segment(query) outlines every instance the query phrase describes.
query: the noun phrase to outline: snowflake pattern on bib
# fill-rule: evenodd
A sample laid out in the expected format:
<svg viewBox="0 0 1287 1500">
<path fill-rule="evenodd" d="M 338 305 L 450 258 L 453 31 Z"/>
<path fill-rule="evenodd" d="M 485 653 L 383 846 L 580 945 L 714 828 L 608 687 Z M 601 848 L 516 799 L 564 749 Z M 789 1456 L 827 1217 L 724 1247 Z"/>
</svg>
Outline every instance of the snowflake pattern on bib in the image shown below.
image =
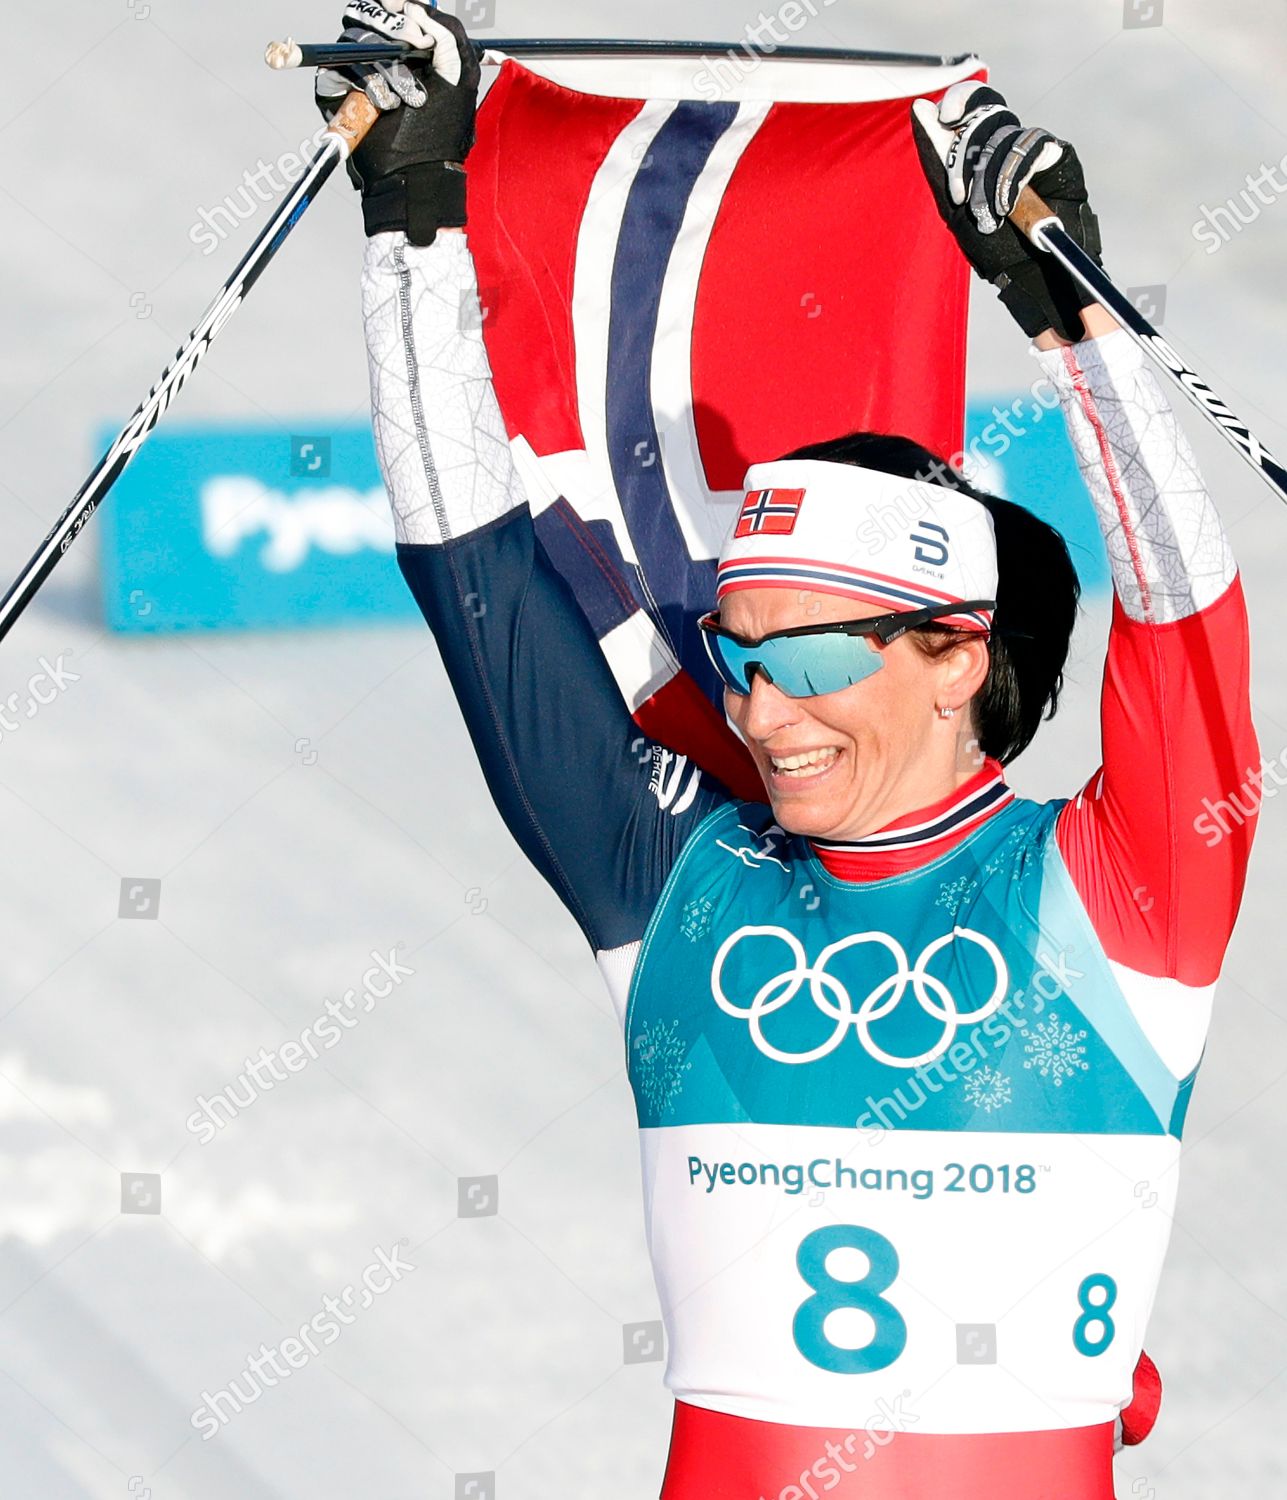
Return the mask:
<svg viewBox="0 0 1287 1500">
<path fill-rule="evenodd" d="M 679 1021 L 655 1022 L 645 1027 L 635 1039 L 633 1045 L 638 1056 L 637 1083 L 650 1106 L 661 1114 L 669 1113 L 683 1088 L 684 1076 L 693 1066 L 685 1057 L 685 1045 L 679 1034 Z"/>
<path fill-rule="evenodd" d="M 698 898 L 688 902 L 681 911 L 680 930 L 683 936 L 690 942 L 699 942 L 709 933 L 714 912 L 714 904 L 707 898 Z"/>
<path fill-rule="evenodd" d="M 1005 869 L 1012 860 L 1017 849 L 1029 836 L 1029 829 L 1024 825 L 1011 830 L 1002 843 L 983 867 L 985 875 L 994 875 Z"/>
<path fill-rule="evenodd" d="M 1035 1069 L 1042 1078 L 1050 1080 L 1056 1087 L 1061 1087 L 1066 1080 L 1089 1069 L 1089 1063 L 1085 1061 L 1087 1030 L 1075 1030 L 1071 1024 L 1061 1021 L 1053 1010 L 1047 1020 L 1023 1029 L 1022 1034 L 1025 1039 L 1025 1069 Z"/>
<path fill-rule="evenodd" d="M 1012 1100 L 1010 1078 L 993 1067 L 985 1066 L 965 1075 L 963 1082 L 963 1091 L 966 1098 L 971 1104 L 989 1114 L 1002 1108 Z"/>
<path fill-rule="evenodd" d="M 935 902 L 936 906 L 949 910 L 957 910 L 972 895 L 978 883 L 976 878 L 964 874 L 951 881 L 943 883 Z"/>
</svg>

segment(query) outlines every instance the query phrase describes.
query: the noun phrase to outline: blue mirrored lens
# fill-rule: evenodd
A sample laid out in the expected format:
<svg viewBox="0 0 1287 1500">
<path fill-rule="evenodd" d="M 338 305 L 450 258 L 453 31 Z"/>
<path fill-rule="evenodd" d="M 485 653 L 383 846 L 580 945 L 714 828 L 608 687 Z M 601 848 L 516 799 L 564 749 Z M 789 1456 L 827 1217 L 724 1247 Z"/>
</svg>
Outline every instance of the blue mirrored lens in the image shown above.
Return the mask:
<svg viewBox="0 0 1287 1500">
<path fill-rule="evenodd" d="M 873 648 L 869 638 L 832 633 L 773 639 L 748 647 L 726 637 L 706 632 L 704 637 L 710 658 L 724 684 L 740 696 L 750 694 L 752 670 L 762 669 L 777 688 L 791 697 L 817 696 L 843 690 L 870 677 L 883 666 L 882 656 Z"/>
</svg>

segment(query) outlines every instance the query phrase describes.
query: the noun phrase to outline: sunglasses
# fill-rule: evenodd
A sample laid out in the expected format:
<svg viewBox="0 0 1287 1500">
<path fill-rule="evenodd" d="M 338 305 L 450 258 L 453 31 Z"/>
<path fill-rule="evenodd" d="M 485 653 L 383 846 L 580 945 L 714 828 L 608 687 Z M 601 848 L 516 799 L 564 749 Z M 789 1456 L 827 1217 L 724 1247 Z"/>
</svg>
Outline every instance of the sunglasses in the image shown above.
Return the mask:
<svg viewBox="0 0 1287 1500">
<path fill-rule="evenodd" d="M 939 620 L 966 612 L 995 609 L 995 600 L 978 600 L 882 615 L 866 619 L 792 628 L 749 642 L 721 626 L 717 611 L 698 621 L 709 658 L 724 686 L 738 696 L 749 696 L 757 672 L 770 684 L 788 696 L 796 698 L 829 694 L 857 684 L 880 670 L 884 663 L 873 642 L 887 646 L 903 635 Z"/>
</svg>

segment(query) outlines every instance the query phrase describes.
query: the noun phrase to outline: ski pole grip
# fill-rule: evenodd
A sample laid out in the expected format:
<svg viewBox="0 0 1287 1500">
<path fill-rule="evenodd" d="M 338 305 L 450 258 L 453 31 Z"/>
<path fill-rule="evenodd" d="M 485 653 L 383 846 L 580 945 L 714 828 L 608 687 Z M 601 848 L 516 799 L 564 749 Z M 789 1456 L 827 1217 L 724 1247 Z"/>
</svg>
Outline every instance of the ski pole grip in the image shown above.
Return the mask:
<svg viewBox="0 0 1287 1500">
<path fill-rule="evenodd" d="M 1010 216 L 1011 222 L 1039 249 L 1046 249 L 1039 236 L 1039 230 L 1046 222 L 1058 226 L 1062 225 L 1057 215 L 1031 187 L 1025 187 L 1021 192 L 1018 200 Z"/>
<path fill-rule="evenodd" d="M 343 104 L 331 120 L 328 131 L 339 138 L 344 145 L 346 159 L 357 148 L 379 118 L 379 111 L 362 90 L 355 90 L 347 95 Z"/>
</svg>

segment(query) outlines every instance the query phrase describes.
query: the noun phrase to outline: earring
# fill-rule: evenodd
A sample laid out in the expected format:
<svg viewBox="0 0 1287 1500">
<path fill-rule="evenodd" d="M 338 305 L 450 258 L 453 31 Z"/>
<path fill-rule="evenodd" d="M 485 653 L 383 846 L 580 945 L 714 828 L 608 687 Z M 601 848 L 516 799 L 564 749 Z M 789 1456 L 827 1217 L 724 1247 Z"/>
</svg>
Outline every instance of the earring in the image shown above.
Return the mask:
<svg viewBox="0 0 1287 1500">
<path fill-rule="evenodd" d="M 955 716 L 956 710 L 950 707 L 939 707 L 938 712 L 939 716 L 943 719 L 950 719 Z"/>
</svg>

